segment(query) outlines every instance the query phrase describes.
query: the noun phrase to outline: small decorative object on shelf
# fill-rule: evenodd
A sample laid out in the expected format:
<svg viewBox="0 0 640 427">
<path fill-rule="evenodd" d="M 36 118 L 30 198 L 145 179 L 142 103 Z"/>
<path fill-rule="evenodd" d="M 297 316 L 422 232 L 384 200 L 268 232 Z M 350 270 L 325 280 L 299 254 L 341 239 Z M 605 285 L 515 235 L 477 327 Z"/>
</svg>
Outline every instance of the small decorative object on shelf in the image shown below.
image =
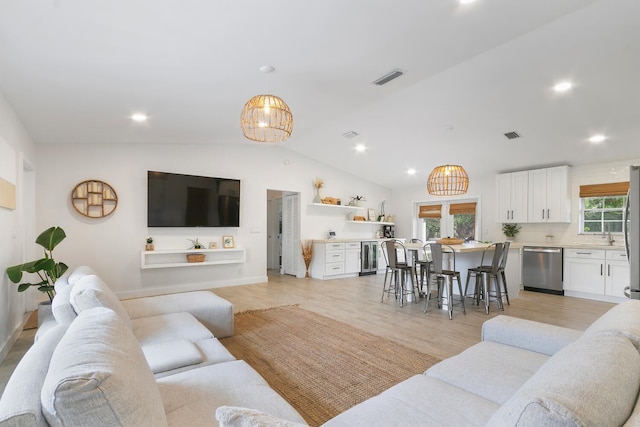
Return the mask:
<svg viewBox="0 0 640 427">
<path fill-rule="evenodd" d="M 188 263 L 204 262 L 206 255 L 204 254 L 188 254 L 186 255 Z"/>
<path fill-rule="evenodd" d="M 232 236 L 223 236 L 222 240 L 223 244 L 223 248 L 234 248 L 235 246 L 234 241 L 234 237 Z"/>
<path fill-rule="evenodd" d="M 322 198 L 321 202 L 324 204 L 336 205 L 340 205 L 340 200 L 336 198 L 330 197 L 324 197 L 326 198 Z"/>
<path fill-rule="evenodd" d="M 191 239 L 186 239 L 192 242 L 192 247 L 191 245 L 190 249 L 205 249 L 205 246 L 201 243 L 199 241 L 197 237 L 195 240 Z"/>
<path fill-rule="evenodd" d="M 324 181 L 320 178 L 316 177 L 316 178 L 313 182 L 314 187 L 315 191 L 315 195 L 313 201 L 313 203 L 323 203 L 322 198 L 320 194 L 320 190 L 324 185 Z"/>
<path fill-rule="evenodd" d="M 357 196 L 351 196 L 351 198 L 350 205 L 353 206 L 358 207 L 362 207 L 362 202 L 366 201 L 366 199 L 365 197 L 360 195 L 355 195 Z"/>
<path fill-rule="evenodd" d="M 306 271 L 305 276 L 305 280 L 310 278 L 309 270 L 312 258 L 313 250 L 313 240 L 306 240 L 301 242 L 301 246 L 303 259 L 305 263 Z"/>
<path fill-rule="evenodd" d="M 72 191 L 71 196 L 71 201 L 75 210 L 82 215 L 89 218 L 100 218 L 108 216 L 115 211 L 118 201 L 117 195 L 113 187 L 105 182 L 98 180 L 87 180 L 76 185 Z"/>
<path fill-rule="evenodd" d="M 218 242 L 209 242 L 209 249 L 217 249 L 218 247 Z"/>
<path fill-rule="evenodd" d="M 146 240 L 145 250 L 149 251 L 153 251 L 154 249 L 153 239 L 152 237 L 148 237 Z"/>
<path fill-rule="evenodd" d="M 206 256 L 205 254 L 188 254 L 186 255 L 188 263 L 202 262 L 205 260 Z M 192 242 L 192 245 L 190 249 L 205 249 L 204 245 L 203 244 L 199 242 L 198 238 L 194 239 L 196 240 L 190 239 L 186 239 Z"/>
</svg>

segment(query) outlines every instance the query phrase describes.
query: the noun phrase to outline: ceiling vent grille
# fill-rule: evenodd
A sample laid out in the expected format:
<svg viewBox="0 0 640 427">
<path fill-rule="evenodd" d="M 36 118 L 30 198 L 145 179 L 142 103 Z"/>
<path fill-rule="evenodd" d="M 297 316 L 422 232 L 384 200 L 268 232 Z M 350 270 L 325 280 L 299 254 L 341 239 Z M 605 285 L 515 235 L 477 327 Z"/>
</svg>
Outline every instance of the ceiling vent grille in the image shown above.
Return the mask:
<svg viewBox="0 0 640 427">
<path fill-rule="evenodd" d="M 504 133 L 504 136 L 510 140 L 514 139 L 519 138 L 522 136 L 515 131 L 511 131 L 511 132 Z"/>
<path fill-rule="evenodd" d="M 403 75 L 405 73 L 399 69 L 396 68 L 387 74 L 379 78 L 372 83 L 379 86 L 381 86 Z"/>
<path fill-rule="evenodd" d="M 347 132 L 342 134 L 342 136 L 348 139 L 354 138 L 355 137 L 359 135 L 357 132 L 353 131 L 349 131 Z"/>
</svg>

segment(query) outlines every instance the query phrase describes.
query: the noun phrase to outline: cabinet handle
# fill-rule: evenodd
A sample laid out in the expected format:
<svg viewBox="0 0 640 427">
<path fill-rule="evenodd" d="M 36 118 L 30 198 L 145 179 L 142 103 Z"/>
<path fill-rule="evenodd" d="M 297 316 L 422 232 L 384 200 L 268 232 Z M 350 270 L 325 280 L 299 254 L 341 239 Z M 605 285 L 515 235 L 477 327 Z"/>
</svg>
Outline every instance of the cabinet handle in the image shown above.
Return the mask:
<svg viewBox="0 0 640 427">
<path fill-rule="evenodd" d="M 607 274 L 610 278 L 611 275 L 610 270 L 611 265 L 609 264 L 608 263 L 607 270 Z"/>
<path fill-rule="evenodd" d="M 544 209 L 542 209 L 542 219 L 544 219 Z"/>
<path fill-rule="evenodd" d="M 550 215 L 550 211 L 551 210 L 547 209 L 547 219 L 549 219 Z"/>
<path fill-rule="evenodd" d="M 506 213 L 506 218 L 508 221 L 509 217 L 509 210 L 507 210 Z"/>
<path fill-rule="evenodd" d="M 511 210 L 511 218 L 513 221 L 514 217 L 513 210 Z"/>
<path fill-rule="evenodd" d="M 603 264 L 601 264 L 601 273 L 600 273 L 602 277 L 603 273 Z"/>
<path fill-rule="evenodd" d="M 590 255 L 593 253 L 587 252 L 576 252 L 576 254 L 581 255 Z"/>
</svg>

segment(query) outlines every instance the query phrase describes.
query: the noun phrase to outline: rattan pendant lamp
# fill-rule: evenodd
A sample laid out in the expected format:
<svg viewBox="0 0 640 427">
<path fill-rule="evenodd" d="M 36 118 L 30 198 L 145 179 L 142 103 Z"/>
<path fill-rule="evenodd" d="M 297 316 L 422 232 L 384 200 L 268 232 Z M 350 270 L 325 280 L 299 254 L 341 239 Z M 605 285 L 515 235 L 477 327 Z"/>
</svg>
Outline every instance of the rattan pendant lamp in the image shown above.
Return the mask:
<svg viewBox="0 0 640 427">
<path fill-rule="evenodd" d="M 467 173 L 462 166 L 456 165 L 442 165 L 434 168 L 428 177 L 427 188 L 429 194 L 441 196 L 458 195 L 464 194 L 468 191 L 469 179 Z"/>
<path fill-rule="evenodd" d="M 274 95 L 256 95 L 248 101 L 243 107 L 240 118 L 241 128 L 245 137 L 253 141 L 260 142 L 283 142 L 289 138 L 293 129 L 293 116 L 287 104 L 280 98 Z M 276 69 L 272 66 L 264 66 L 259 69 L 265 73 L 265 78 Z"/>
</svg>

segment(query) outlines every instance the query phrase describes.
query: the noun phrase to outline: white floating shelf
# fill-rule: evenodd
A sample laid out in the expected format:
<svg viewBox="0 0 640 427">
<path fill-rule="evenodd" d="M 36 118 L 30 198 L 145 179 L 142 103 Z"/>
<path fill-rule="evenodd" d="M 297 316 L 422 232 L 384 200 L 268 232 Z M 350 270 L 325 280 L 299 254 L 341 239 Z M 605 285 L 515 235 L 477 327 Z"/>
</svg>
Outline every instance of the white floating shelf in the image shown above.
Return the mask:
<svg viewBox="0 0 640 427">
<path fill-rule="evenodd" d="M 350 220 L 345 222 L 350 223 L 364 224 L 377 225 L 393 225 L 396 224 L 392 222 L 388 222 L 368 221 L 356 221 Z"/>
<path fill-rule="evenodd" d="M 344 211 L 355 211 L 362 210 L 366 209 L 364 207 L 360 207 L 344 205 L 336 205 L 328 204 L 316 203 L 312 203 L 308 205 L 311 207 L 319 207 L 337 210 Z"/>
<path fill-rule="evenodd" d="M 246 253 L 244 248 L 231 248 L 227 249 L 203 249 L 195 250 L 191 249 L 175 250 L 165 250 L 141 251 L 141 269 L 169 268 L 182 267 L 191 267 L 229 264 L 244 263 L 246 259 Z M 205 262 L 187 262 L 186 257 L 187 254 L 206 254 Z"/>
</svg>

